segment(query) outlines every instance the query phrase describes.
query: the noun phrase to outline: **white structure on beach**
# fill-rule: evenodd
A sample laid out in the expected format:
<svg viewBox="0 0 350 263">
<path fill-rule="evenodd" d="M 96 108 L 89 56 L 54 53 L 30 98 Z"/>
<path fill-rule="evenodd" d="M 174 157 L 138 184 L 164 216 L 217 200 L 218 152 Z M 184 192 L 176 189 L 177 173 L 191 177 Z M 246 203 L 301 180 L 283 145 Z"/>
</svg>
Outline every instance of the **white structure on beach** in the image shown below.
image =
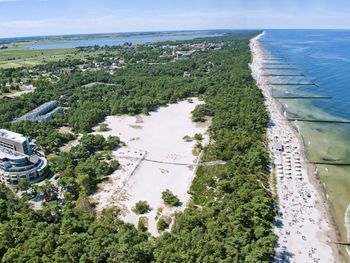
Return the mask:
<svg viewBox="0 0 350 263">
<path fill-rule="evenodd" d="M 18 184 L 21 179 L 26 180 L 31 183 L 36 182 L 41 180 L 45 177 L 47 168 L 47 160 L 39 155 L 34 153 L 31 147 L 27 138 L 20 134 L 6 130 L 0 129 L 0 182 L 6 184 L 10 185 L 14 185 Z"/>
</svg>

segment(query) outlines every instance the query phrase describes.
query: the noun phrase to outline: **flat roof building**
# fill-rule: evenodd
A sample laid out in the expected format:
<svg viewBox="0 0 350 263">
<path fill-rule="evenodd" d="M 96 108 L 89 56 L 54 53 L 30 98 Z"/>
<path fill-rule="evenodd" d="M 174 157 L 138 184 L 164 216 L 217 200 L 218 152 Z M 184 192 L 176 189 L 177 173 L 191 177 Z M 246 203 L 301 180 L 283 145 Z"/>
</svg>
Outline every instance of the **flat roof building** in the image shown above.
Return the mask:
<svg viewBox="0 0 350 263">
<path fill-rule="evenodd" d="M 15 119 L 13 122 L 28 121 L 47 121 L 51 119 L 52 119 L 54 113 L 55 113 L 62 110 L 62 109 L 59 105 L 58 101 L 50 101 L 43 104 L 31 111 L 20 117 Z"/>
<path fill-rule="evenodd" d="M 272 148 L 277 151 L 283 152 L 284 150 L 284 146 L 283 145 L 279 143 L 276 143 L 272 145 Z"/>
<path fill-rule="evenodd" d="M 43 157 L 39 156 L 38 154 L 34 153 L 29 143 L 28 138 L 20 134 L 6 130 L 0 129 L 0 182 L 5 184 L 12 185 L 16 185 L 22 179 L 26 180 L 31 183 L 42 180 L 46 176 L 47 160 Z"/>
<path fill-rule="evenodd" d="M 32 153 L 31 150 L 28 139 L 22 135 L 14 132 L 2 129 L 0 129 L 0 147 L 3 147 L 20 153 L 29 155 Z"/>
</svg>

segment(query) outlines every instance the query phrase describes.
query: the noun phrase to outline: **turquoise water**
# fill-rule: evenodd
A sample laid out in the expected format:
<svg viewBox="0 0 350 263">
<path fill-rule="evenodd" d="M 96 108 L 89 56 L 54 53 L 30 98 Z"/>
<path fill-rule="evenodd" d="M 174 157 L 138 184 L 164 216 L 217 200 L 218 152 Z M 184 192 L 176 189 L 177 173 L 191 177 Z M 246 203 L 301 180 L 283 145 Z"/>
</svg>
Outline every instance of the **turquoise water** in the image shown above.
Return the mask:
<svg viewBox="0 0 350 263">
<path fill-rule="evenodd" d="M 96 38 L 83 40 L 65 41 L 61 42 L 40 44 L 36 44 L 28 46 L 29 48 L 34 49 L 52 49 L 71 48 L 93 46 L 97 45 L 100 46 L 111 46 L 122 45 L 126 42 L 136 44 L 142 44 L 152 42 L 166 41 L 185 40 L 191 40 L 196 38 L 200 38 L 220 36 L 220 34 L 201 34 L 195 33 L 197 34 L 185 34 L 163 35 L 149 36 L 145 35 L 122 37 L 100 38 Z"/>
<path fill-rule="evenodd" d="M 272 30 L 267 32 L 261 40 L 266 51 L 266 57 L 264 67 L 267 81 L 272 87 L 273 96 L 278 97 L 289 119 L 321 121 L 350 122 L 350 31 L 302 30 Z M 331 161 L 350 165 L 350 146 L 346 145 L 350 138 L 350 124 L 344 123 L 328 123 L 319 122 L 315 123 L 303 123 L 299 125 L 305 130 L 303 134 L 318 135 L 312 138 L 305 138 L 308 149 L 310 160 L 316 162 Z M 332 137 L 327 133 L 332 132 Z M 333 150 L 338 147 L 339 151 Z M 333 157 L 329 156 L 332 151 Z"/>
<path fill-rule="evenodd" d="M 294 124 L 298 127 L 303 137 L 307 156 L 310 161 L 316 163 L 320 178 L 330 203 L 332 215 L 341 235 L 341 241 L 350 240 L 350 30 L 267 30 L 261 41 L 265 51 L 265 58 L 264 73 L 272 88 L 273 94 L 280 102 L 287 117 L 291 119 L 298 119 Z M 311 85 L 301 85 L 307 83 Z"/>
<path fill-rule="evenodd" d="M 350 119 L 350 31 L 344 30 L 340 31 L 336 30 L 273 30 L 267 31 L 261 42 L 273 55 L 282 59 L 290 65 L 296 67 L 298 72 L 304 73 L 307 79 L 313 81 L 319 85 L 318 89 L 313 89 L 313 92 L 319 95 L 325 95 L 332 96 L 333 100 L 323 101 L 315 101 L 313 104 L 331 114 Z"/>
</svg>

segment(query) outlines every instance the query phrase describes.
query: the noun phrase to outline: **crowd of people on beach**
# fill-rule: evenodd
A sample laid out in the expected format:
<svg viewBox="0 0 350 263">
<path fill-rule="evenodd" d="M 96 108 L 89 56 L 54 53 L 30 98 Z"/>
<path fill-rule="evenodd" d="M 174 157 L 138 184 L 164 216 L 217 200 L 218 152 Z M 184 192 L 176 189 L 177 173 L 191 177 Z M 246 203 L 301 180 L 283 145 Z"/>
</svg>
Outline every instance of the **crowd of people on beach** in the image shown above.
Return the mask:
<svg viewBox="0 0 350 263">
<path fill-rule="evenodd" d="M 301 167 L 301 177 L 296 175 L 300 173 L 296 166 L 301 158 L 299 152 L 300 150 L 296 142 L 291 133 L 284 135 L 286 131 L 283 127 L 283 122 L 278 122 L 269 130 L 270 138 L 274 138 L 275 141 L 281 138 L 290 143 L 284 143 L 283 146 L 288 152 L 282 152 L 271 149 L 275 162 L 280 163 L 275 160 L 281 160 L 283 167 L 291 167 L 290 176 L 284 174 L 290 170 L 282 170 L 282 176 L 278 176 L 278 184 L 280 204 L 280 211 L 278 220 L 281 220 L 277 224 L 276 233 L 279 237 L 278 246 L 276 250 L 276 258 L 281 262 L 297 262 L 298 257 L 308 258 L 307 262 L 322 262 L 318 252 L 318 248 L 314 246 L 309 237 L 308 231 L 312 230 L 317 231 L 323 231 L 322 217 L 315 219 L 315 215 L 314 211 L 319 203 L 315 197 L 316 193 L 310 186 L 310 183 L 306 181 L 307 172 L 304 162 Z M 289 157 L 293 155 L 292 162 Z M 328 238 L 325 242 L 330 242 Z M 292 151 L 287 149 L 295 149 Z"/>
<path fill-rule="evenodd" d="M 264 76 L 262 67 L 266 53 L 259 42 L 258 37 L 250 43 L 253 55 L 253 62 L 251 65 L 253 75 L 262 91 L 265 99 L 265 103 L 270 116 L 270 124 L 268 128 L 268 133 L 269 143 L 277 181 L 276 184 L 276 190 L 278 197 L 278 215 L 275 221 L 275 232 L 278 237 L 278 241 L 275 250 L 275 255 L 274 262 L 293 262 L 298 263 L 303 262 L 307 263 L 311 262 L 335 262 L 329 242 L 329 238 L 330 224 L 327 219 L 325 207 L 319 200 L 322 200 L 316 189 L 311 182 L 309 177 L 315 175 L 308 168 L 308 163 L 303 154 L 303 148 L 302 141 L 294 128 L 280 109 L 278 103 L 273 97 L 271 93 L 271 88 L 266 77 Z M 269 58 L 273 55 L 268 54 Z"/>
</svg>

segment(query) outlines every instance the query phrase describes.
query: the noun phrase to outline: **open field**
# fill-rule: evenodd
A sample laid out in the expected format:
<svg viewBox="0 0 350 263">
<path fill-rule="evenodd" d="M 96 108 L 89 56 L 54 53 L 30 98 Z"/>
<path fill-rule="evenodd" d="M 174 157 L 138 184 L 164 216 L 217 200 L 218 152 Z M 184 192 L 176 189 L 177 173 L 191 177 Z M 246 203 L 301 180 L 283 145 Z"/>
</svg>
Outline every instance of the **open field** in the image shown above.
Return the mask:
<svg viewBox="0 0 350 263">
<path fill-rule="evenodd" d="M 66 59 L 66 58 L 77 59 L 81 59 L 88 54 L 90 56 L 96 56 L 100 51 L 85 53 L 77 53 L 77 49 L 52 49 L 38 50 L 30 49 L 23 47 L 13 47 L 4 50 L 0 50 L 0 69 L 4 68 L 32 67 L 49 62 L 53 62 Z"/>
<path fill-rule="evenodd" d="M 74 56 L 75 49 L 63 49 L 41 50 L 35 50 L 22 48 L 18 47 L 19 48 L 12 48 L 0 51 L 0 68 L 12 68 L 25 66 L 26 67 L 33 67 L 37 65 L 41 64 L 45 62 L 56 61 L 64 59 L 69 56 Z"/>
</svg>

